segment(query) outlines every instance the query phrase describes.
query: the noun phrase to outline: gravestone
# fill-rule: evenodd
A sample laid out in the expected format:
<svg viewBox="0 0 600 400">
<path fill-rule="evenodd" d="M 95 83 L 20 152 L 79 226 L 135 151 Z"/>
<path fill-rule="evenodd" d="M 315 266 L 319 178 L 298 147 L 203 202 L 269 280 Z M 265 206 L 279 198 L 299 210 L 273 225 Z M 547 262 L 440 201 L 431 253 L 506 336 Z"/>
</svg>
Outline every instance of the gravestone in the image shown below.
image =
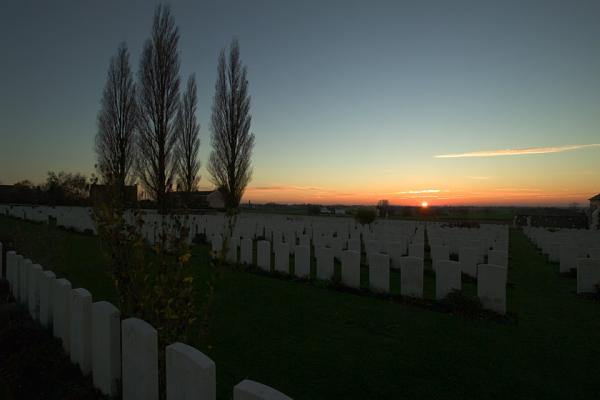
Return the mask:
<svg viewBox="0 0 600 400">
<path fill-rule="evenodd" d="M 51 293 L 53 302 L 52 307 L 53 329 L 53 336 L 62 340 L 63 349 L 68 353 L 70 350 L 70 343 L 69 339 L 70 331 L 70 311 L 71 289 L 71 283 L 67 280 L 62 278 L 53 280 L 52 295 Z"/>
<path fill-rule="evenodd" d="M 122 400 L 158 400 L 159 395 L 158 378 L 158 364 L 157 331 L 149 324 L 141 319 L 133 318 L 122 320 Z"/>
<path fill-rule="evenodd" d="M 411 243 L 409 246 L 409 252 L 408 250 L 409 257 L 414 257 L 423 259 L 424 257 L 424 243 L 422 242 L 414 242 L 416 243 Z"/>
<path fill-rule="evenodd" d="M 92 309 L 92 296 L 90 292 L 82 288 L 71 290 L 71 298 L 70 311 L 71 315 L 70 322 L 70 354 L 71 362 L 79 365 L 83 375 L 87 375 L 91 372 L 92 364 L 92 353 L 91 349 L 92 335 L 91 331 Z"/>
<path fill-rule="evenodd" d="M 470 247 L 459 247 L 459 261 L 461 265 L 461 271 L 467 275 L 471 277 L 475 278 L 477 274 L 477 268 L 478 252 L 476 248 Z"/>
<path fill-rule="evenodd" d="M 568 245 L 560 245 L 560 261 L 559 272 L 564 273 L 568 273 L 571 269 L 575 269 L 577 265 L 577 258 L 578 250 L 576 246 Z"/>
<path fill-rule="evenodd" d="M 361 243 L 360 238 L 355 238 L 357 239 L 349 239 L 347 242 L 347 249 L 350 251 L 361 253 Z"/>
<path fill-rule="evenodd" d="M 508 266 L 508 253 L 502 251 L 498 251 L 490 250 L 488 253 L 488 264 L 501 266 L 502 267 L 507 268 Z"/>
<path fill-rule="evenodd" d="M 289 249 L 289 244 L 284 242 L 275 243 L 275 271 L 284 273 L 289 275 L 289 256 L 290 258 Z"/>
<path fill-rule="evenodd" d="M 291 398 L 280 392 L 266 385 L 246 379 L 234 386 L 233 393 L 233 400 L 292 400 Z"/>
<path fill-rule="evenodd" d="M 305 246 L 310 248 L 311 241 L 310 240 L 310 236 L 306 234 L 302 234 L 304 235 L 300 235 L 299 240 L 299 245 L 301 246 Z"/>
<path fill-rule="evenodd" d="M 239 238 L 237 237 L 230 237 L 227 243 L 227 253 L 226 258 L 228 263 L 237 264 L 238 262 L 238 254 Z"/>
<path fill-rule="evenodd" d="M 220 253 L 221 253 L 223 244 L 223 240 L 220 234 L 216 234 L 212 236 L 211 243 L 211 250 L 213 254 L 213 257 L 219 257 Z"/>
<path fill-rule="evenodd" d="M 216 370 L 215 363 L 208 357 L 198 350 L 185 344 L 177 342 L 166 347 L 166 400 L 193 399 L 216 400 Z"/>
<path fill-rule="evenodd" d="M 402 257 L 400 261 L 401 277 L 401 295 L 404 296 L 423 298 L 423 259 L 421 258 L 407 256 L 409 257 Z"/>
<path fill-rule="evenodd" d="M 310 278 L 310 247 L 301 245 L 296 247 L 294 255 L 294 272 L 295 276 L 302 278 Z"/>
<path fill-rule="evenodd" d="M 448 246 L 440 245 L 432 245 L 431 248 L 431 258 L 433 262 L 434 268 L 435 271 L 435 262 L 438 261 L 442 261 L 449 260 L 449 248 Z"/>
<path fill-rule="evenodd" d="M 42 271 L 40 276 L 39 285 L 39 320 L 42 326 L 49 329 L 52 325 L 53 317 L 53 299 L 52 294 L 54 283 L 56 276 L 52 271 Z"/>
<path fill-rule="evenodd" d="M 326 247 L 320 247 L 316 249 L 316 261 L 317 279 L 328 281 L 333 279 L 334 270 L 333 249 Z"/>
<path fill-rule="evenodd" d="M 16 279 L 15 276 L 18 263 L 18 259 L 17 255 L 15 251 L 6 251 L 6 278 L 9 282 L 10 286 L 10 291 L 14 296 L 15 290 L 15 283 Z"/>
<path fill-rule="evenodd" d="M 393 268 L 400 268 L 400 258 L 404 256 L 404 248 L 406 244 L 402 242 L 398 241 L 387 241 L 387 253 L 390 258 L 390 266 Z"/>
<path fill-rule="evenodd" d="M 253 263 L 253 243 L 252 239 L 247 238 L 242 240 L 240 254 L 241 252 L 241 263 L 245 265 L 252 265 Z"/>
<path fill-rule="evenodd" d="M 600 259 L 580 259 L 577 260 L 577 293 L 596 293 L 597 289 L 596 285 L 600 285 Z"/>
<path fill-rule="evenodd" d="M 454 290 L 461 290 L 461 265 L 458 261 L 442 260 L 437 261 L 436 272 L 436 299 L 441 300 Z"/>
<path fill-rule="evenodd" d="M 488 264 L 482 264 L 478 265 L 477 284 L 477 294 L 484 308 L 494 311 L 500 314 L 506 314 L 506 290 L 507 270 L 505 267 Z"/>
<path fill-rule="evenodd" d="M 32 265 L 32 261 L 29 259 L 23 259 L 20 264 L 19 271 L 20 269 L 19 278 L 19 294 L 18 299 L 21 304 L 27 305 L 29 296 L 28 286 L 29 282 L 29 276 Z"/>
<path fill-rule="evenodd" d="M 121 341 L 120 312 L 115 306 L 108 302 L 104 301 L 92 303 L 92 374 L 94 386 L 98 388 L 102 393 L 108 396 L 115 396 L 118 392 L 118 382 L 121 377 Z"/>
<path fill-rule="evenodd" d="M 373 253 L 371 256 L 371 262 L 369 266 L 369 284 L 372 291 L 383 293 L 389 293 L 390 289 L 390 274 L 389 255 L 378 253 Z"/>
<path fill-rule="evenodd" d="M 271 257 L 270 242 L 266 240 L 261 240 L 257 242 L 257 263 L 258 267 L 270 273 L 271 265 Z"/>
<path fill-rule="evenodd" d="M 33 320 L 39 320 L 39 277 L 42 271 L 42 266 L 35 264 L 30 267 L 29 275 L 28 292 L 28 304 L 29 312 Z"/>
<path fill-rule="evenodd" d="M 367 265 L 370 265 L 371 261 L 371 255 L 375 253 L 379 253 L 381 250 L 381 243 L 379 240 L 375 239 L 368 239 L 364 241 L 366 258 Z"/>
<path fill-rule="evenodd" d="M 348 250 L 343 252 L 342 251 L 341 270 L 341 280 L 343 284 L 351 288 L 360 289 L 360 253 L 356 251 Z"/>
</svg>

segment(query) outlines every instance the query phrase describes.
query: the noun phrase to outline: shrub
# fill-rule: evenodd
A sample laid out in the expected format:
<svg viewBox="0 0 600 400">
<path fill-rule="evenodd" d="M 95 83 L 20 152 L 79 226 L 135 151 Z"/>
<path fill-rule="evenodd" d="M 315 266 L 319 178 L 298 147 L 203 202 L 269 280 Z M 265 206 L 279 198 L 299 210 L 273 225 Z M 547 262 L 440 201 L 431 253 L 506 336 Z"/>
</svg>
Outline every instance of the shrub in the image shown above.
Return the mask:
<svg viewBox="0 0 600 400">
<path fill-rule="evenodd" d="M 361 225 L 370 224 L 375 220 L 376 216 L 376 211 L 374 208 L 368 207 L 361 207 L 356 211 L 355 216 L 355 221 Z"/>
</svg>

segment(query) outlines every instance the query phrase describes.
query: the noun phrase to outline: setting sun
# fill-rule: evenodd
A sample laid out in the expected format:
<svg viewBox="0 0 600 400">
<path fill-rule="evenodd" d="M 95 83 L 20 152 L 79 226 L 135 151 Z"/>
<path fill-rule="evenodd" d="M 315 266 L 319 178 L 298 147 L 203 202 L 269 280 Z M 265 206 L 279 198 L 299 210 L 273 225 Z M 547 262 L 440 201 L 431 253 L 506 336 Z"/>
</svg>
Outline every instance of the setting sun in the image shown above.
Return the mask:
<svg viewBox="0 0 600 400">
<path fill-rule="evenodd" d="M 425 201 L 421 203 L 421 207 L 423 208 L 427 208 L 428 206 L 428 202 L 425 202 Z"/>
</svg>

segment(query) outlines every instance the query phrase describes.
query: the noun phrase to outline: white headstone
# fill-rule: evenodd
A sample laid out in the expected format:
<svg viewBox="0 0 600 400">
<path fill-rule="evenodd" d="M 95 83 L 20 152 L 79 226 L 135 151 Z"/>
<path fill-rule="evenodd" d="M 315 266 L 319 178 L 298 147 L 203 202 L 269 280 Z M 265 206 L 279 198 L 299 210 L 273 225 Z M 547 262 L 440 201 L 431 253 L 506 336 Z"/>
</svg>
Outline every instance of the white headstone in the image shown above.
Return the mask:
<svg viewBox="0 0 600 400">
<path fill-rule="evenodd" d="M 351 251 L 358 252 L 360 255 L 361 251 L 361 243 L 360 238 L 356 239 L 349 239 L 347 242 L 347 249 Z"/>
<path fill-rule="evenodd" d="M 577 259 L 577 293 L 596 293 L 598 289 L 596 285 L 600 285 L 600 259 Z"/>
<path fill-rule="evenodd" d="M 572 269 L 575 269 L 577 265 L 577 260 L 578 250 L 576 246 L 568 245 L 560 245 L 560 261 L 559 272 L 564 273 L 568 272 Z"/>
<path fill-rule="evenodd" d="M 208 357 L 198 350 L 192 347 L 182 343 L 175 343 L 166 347 L 166 394 L 167 400 L 200 399 L 211 400 L 215 400 L 216 396 L 216 370 L 215 363 Z"/>
<path fill-rule="evenodd" d="M 389 255 L 378 253 L 371 253 L 371 262 L 369 266 L 369 282 L 371 290 L 376 292 L 389 293 L 390 289 L 390 274 Z"/>
<path fill-rule="evenodd" d="M 447 260 L 437 261 L 436 270 L 436 299 L 440 300 L 444 298 L 453 290 L 461 290 L 461 266 L 459 262 Z"/>
<path fill-rule="evenodd" d="M 19 293 L 18 298 L 20 303 L 27 305 L 29 296 L 28 286 L 29 282 L 29 276 L 32 265 L 32 261 L 29 259 L 23 259 L 20 264 L 19 271 L 20 269 L 19 276 Z"/>
<path fill-rule="evenodd" d="M 509 267 L 508 266 L 508 253 L 501 251 L 490 250 L 488 253 L 488 264 L 501 266 L 505 268 Z"/>
<path fill-rule="evenodd" d="M 52 294 L 54 283 L 56 276 L 52 271 L 41 271 L 39 282 L 39 321 L 43 327 L 48 328 L 52 326 L 53 316 L 52 309 L 53 311 L 53 299 Z"/>
<path fill-rule="evenodd" d="M 404 248 L 406 247 L 406 243 L 399 241 L 389 241 L 387 244 L 387 253 L 390 257 L 390 263 L 391 267 L 396 268 L 400 268 L 400 258 L 404 256 L 404 252 L 405 252 Z"/>
<path fill-rule="evenodd" d="M 411 243 L 409 246 L 409 252 L 408 250 L 409 257 L 414 257 L 423 259 L 424 257 L 424 243 L 422 242 L 414 242 L 416 243 Z"/>
<path fill-rule="evenodd" d="M 92 307 L 92 296 L 90 292 L 82 288 L 71 290 L 71 299 L 70 310 L 71 314 L 70 327 L 70 356 L 73 363 L 79 365 L 83 375 L 91 373 L 92 363 L 91 343 L 92 339 L 91 328 Z"/>
<path fill-rule="evenodd" d="M 401 277 L 401 295 L 404 296 L 423 298 L 423 258 L 409 257 L 402 257 L 400 261 Z"/>
<path fill-rule="evenodd" d="M 310 238 L 310 236 L 306 234 L 302 234 L 304 235 L 300 235 L 299 240 L 299 245 L 301 246 L 305 246 L 310 248 L 311 243 Z"/>
<path fill-rule="evenodd" d="M 34 320 L 39 320 L 39 277 L 42 270 L 42 266 L 35 264 L 30 267 L 29 275 L 28 292 L 28 304 L 29 312 L 31 316 Z"/>
<path fill-rule="evenodd" d="M 333 249 L 326 247 L 320 247 L 316 249 L 316 271 L 317 279 L 322 280 L 332 280 L 334 274 L 334 270 Z"/>
<path fill-rule="evenodd" d="M 252 265 L 253 263 L 253 243 L 252 239 L 248 238 L 246 238 L 241 241 L 241 248 L 240 253 L 241 259 L 241 263 L 247 265 Z"/>
<path fill-rule="evenodd" d="M 53 280 L 52 295 L 53 304 L 52 305 L 53 331 L 54 337 L 60 338 L 62 341 L 63 349 L 68 353 L 70 349 L 70 343 L 69 339 L 70 331 L 70 311 L 71 289 L 71 283 L 67 280 L 62 278 Z"/>
<path fill-rule="evenodd" d="M 246 379 L 236 385 L 233 391 L 233 400 L 292 400 L 291 398 L 280 392 L 268 386 L 251 380 Z"/>
<path fill-rule="evenodd" d="M 115 396 L 118 392 L 118 382 L 121 377 L 121 341 L 120 312 L 115 306 L 108 302 L 104 301 L 92 303 L 92 366 L 94 386 L 98 388 L 102 393 L 108 396 Z"/>
<path fill-rule="evenodd" d="M 227 243 L 227 256 L 226 258 L 229 263 L 236 264 L 238 263 L 238 254 L 239 238 L 237 237 L 230 237 Z"/>
<path fill-rule="evenodd" d="M 496 265 L 483 264 L 478 265 L 477 284 L 477 294 L 484 308 L 489 309 L 501 314 L 506 314 L 506 291 L 507 269 L 504 267 Z"/>
<path fill-rule="evenodd" d="M 222 252 L 223 240 L 221 235 L 220 234 L 216 234 L 212 236 L 211 243 L 211 250 L 213 254 L 214 257 L 219 257 L 221 252 Z"/>
<path fill-rule="evenodd" d="M 289 244 L 284 242 L 275 243 L 275 271 L 284 273 L 289 274 L 289 256 L 290 258 L 289 249 Z"/>
<path fill-rule="evenodd" d="M 133 318 L 129 318 L 122 321 L 122 396 L 123 400 L 157 400 L 159 395 L 158 378 L 158 356 L 157 331 L 149 324 L 141 319 Z"/>
<path fill-rule="evenodd" d="M 477 274 L 477 270 L 478 250 L 473 247 L 459 247 L 459 261 L 461 265 L 461 271 L 471 277 L 475 278 Z"/>
<path fill-rule="evenodd" d="M 438 261 L 442 261 L 449 260 L 449 248 L 448 246 L 440 245 L 432 245 L 431 248 L 431 258 L 433 262 Z"/>
<path fill-rule="evenodd" d="M 10 289 L 11 293 L 15 294 L 15 283 L 16 279 L 15 276 L 18 263 L 18 259 L 17 255 L 15 251 L 6 251 L 6 277 L 10 285 Z"/>
<path fill-rule="evenodd" d="M 341 269 L 341 280 L 344 285 L 354 288 L 359 289 L 360 287 L 360 252 L 349 250 L 342 252 Z"/>
<path fill-rule="evenodd" d="M 295 276 L 302 278 L 310 278 L 310 247 L 301 245 L 296 247 L 294 255 L 294 272 Z"/>
<path fill-rule="evenodd" d="M 270 273 L 271 265 L 271 257 L 270 242 L 266 240 L 261 240 L 257 242 L 257 263 L 258 267 Z"/>
</svg>

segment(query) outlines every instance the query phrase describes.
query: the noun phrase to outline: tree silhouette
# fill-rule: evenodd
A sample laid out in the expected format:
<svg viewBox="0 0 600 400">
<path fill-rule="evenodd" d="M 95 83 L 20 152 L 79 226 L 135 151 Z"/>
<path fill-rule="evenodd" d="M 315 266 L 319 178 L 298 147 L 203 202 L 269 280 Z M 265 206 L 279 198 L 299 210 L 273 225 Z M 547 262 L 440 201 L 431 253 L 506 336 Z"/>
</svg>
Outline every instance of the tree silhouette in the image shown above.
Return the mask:
<svg viewBox="0 0 600 400">
<path fill-rule="evenodd" d="M 118 195 L 124 198 L 124 187 L 130 179 L 130 175 L 135 156 L 135 132 L 137 113 L 137 109 L 135 97 L 135 87 L 129 62 L 129 54 L 126 44 L 122 43 L 119 47 L 115 56 L 111 58 L 107 75 L 107 79 L 101 101 L 101 109 L 98 116 L 98 129 L 95 139 L 95 148 L 97 159 L 97 169 L 105 182 L 116 185 Z"/>
<path fill-rule="evenodd" d="M 171 189 L 175 171 L 174 149 L 176 141 L 176 117 L 179 100 L 179 89 L 180 85 L 179 70 L 180 63 L 178 49 L 179 34 L 169 7 L 159 5 L 155 12 L 151 36 L 145 43 L 141 58 L 139 73 L 139 103 L 138 144 L 137 172 L 143 185 L 157 204 L 159 212 L 163 214 L 167 211 L 166 193 Z"/>
<path fill-rule="evenodd" d="M 212 109 L 211 126 L 211 140 L 212 150 L 207 169 L 213 182 L 224 194 L 225 206 L 229 211 L 237 208 L 247 185 L 251 178 L 251 157 L 254 144 L 254 134 L 250 132 L 251 120 L 246 67 L 241 64 L 238 40 L 233 40 L 230 48 L 229 59 L 227 64 L 224 49 L 219 56 L 218 72 Z"/>
<path fill-rule="evenodd" d="M 389 214 L 390 207 L 389 202 L 388 200 L 379 200 L 377 204 L 377 208 L 379 211 L 379 216 L 382 218 L 387 218 Z"/>
<path fill-rule="evenodd" d="M 182 99 L 178 110 L 176 124 L 177 138 L 176 151 L 177 173 L 181 190 L 188 194 L 196 189 L 200 179 L 199 175 L 200 163 L 198 160 L 198 154 L 200 146 L 199 132 L 200 128 L 196 118 L 197 96 L 197 88 L 193 74 L 188 80 L 187 87 Z M 189 197 L 185 200 L 189 201 Z"/>
</svg>

